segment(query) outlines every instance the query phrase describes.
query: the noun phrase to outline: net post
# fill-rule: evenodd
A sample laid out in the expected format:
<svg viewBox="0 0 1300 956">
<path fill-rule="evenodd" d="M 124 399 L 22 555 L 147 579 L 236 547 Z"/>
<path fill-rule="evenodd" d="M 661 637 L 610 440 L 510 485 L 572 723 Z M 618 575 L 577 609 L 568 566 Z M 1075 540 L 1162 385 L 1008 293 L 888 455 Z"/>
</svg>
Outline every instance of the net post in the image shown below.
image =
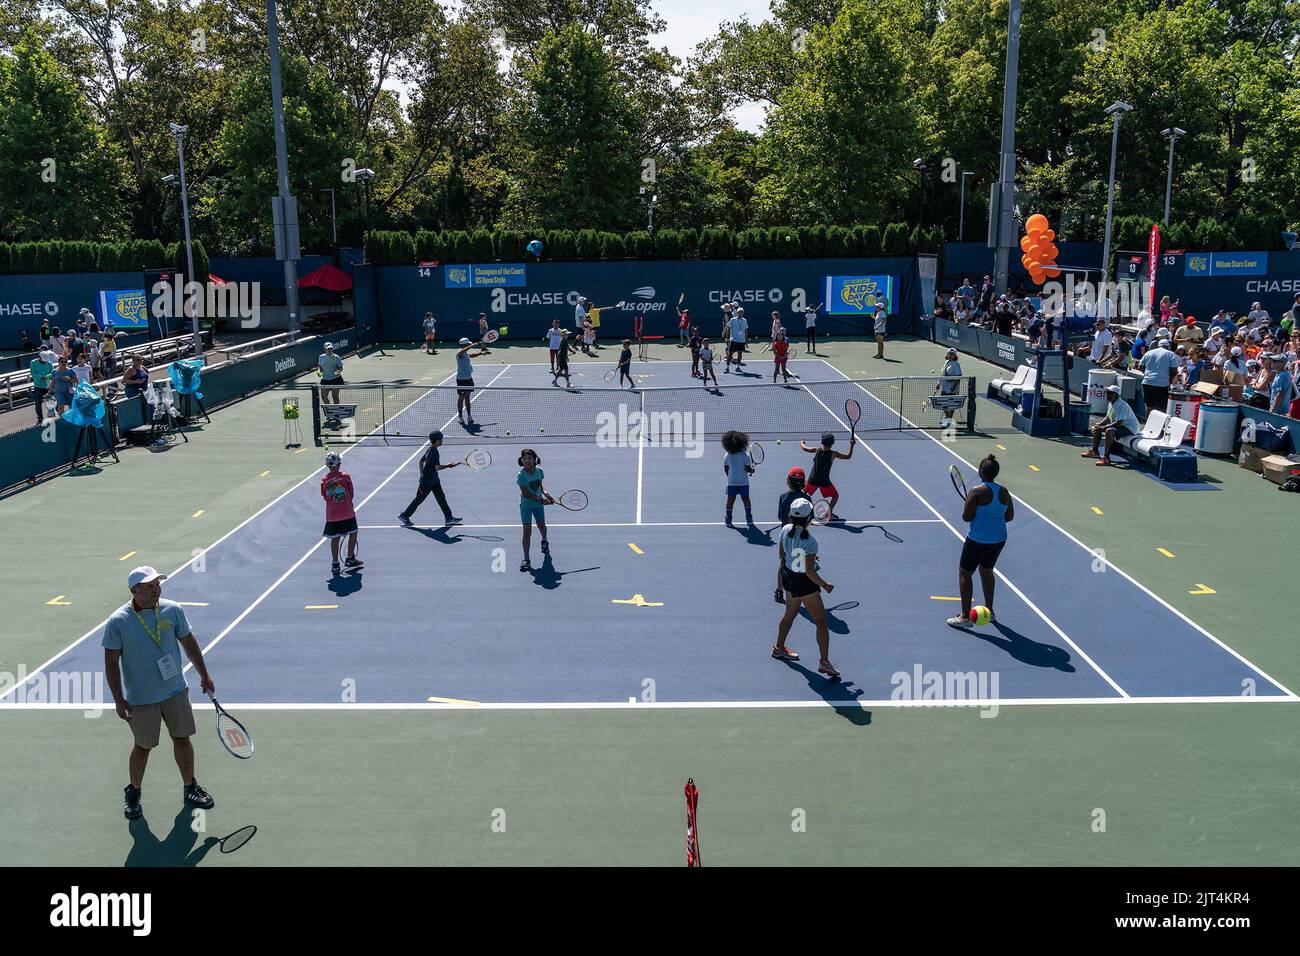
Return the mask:
<svg viewBox="0 0 1300 956">
<path fill-rule="evenodd" d="M 381 383 L 379 389 L 380 403 L 381 407 L 380 418 L 380 428 L 384 441 L 385 445 L 389 445 L 388 436 L 388 426 L 387 428 L 388 417 L 386 413 L 386 396 L 387 386 Z"/>
<path fill-rule="evenodd" d="M 975 433 L 976 405 L 976 387 L 974 375 L 968 378 L 967 393 L 967 425 L 966 430 L 969 435 Z"/>
<path fill-rule="evenodd" d="M 902 431 L 905 424 L 905 416 L 904 412 L 906 381 L 905 377 L 898 377 L 898 419 L 897 430 Z"/>
<path fill-rule="evenodd" d="M 320 394 L 320 386 L 316 385 L 310 385 L 313 425 L 314 444 L 318 447 L 324 446 L 321 415 Z"/>
</svg>

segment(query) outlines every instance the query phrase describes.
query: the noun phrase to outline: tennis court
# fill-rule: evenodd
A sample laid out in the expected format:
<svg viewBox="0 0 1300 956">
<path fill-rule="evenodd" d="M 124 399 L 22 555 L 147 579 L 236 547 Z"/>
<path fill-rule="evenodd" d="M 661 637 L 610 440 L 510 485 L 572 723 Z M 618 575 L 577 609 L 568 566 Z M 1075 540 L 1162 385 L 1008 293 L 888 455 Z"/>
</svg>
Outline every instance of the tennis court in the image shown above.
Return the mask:
<svg viewBox="0 0 1300 956">
<path fill-rule="evenodd" d="M 904 378 L 855 384 L 828 362 L 804 357 L 791 365 L 800 378 L 788 388 L 755 385 L 771 365 L 751 359 L 742 375 L 724 376 L 718 395 L 691 380 L 688 363 L 664 361 L 636 367 L 639 389 L 619 396 L 587 365 L 577 390 L 554 389 L 545 364 L 476 364 L 475 431 L 460 429 L 448 388 L 408 385 L 357 400 L 359 427 L 343 458 L 356 486 L 364 571 L 334 578 L 323 541 L 317 471 L 174 571 L 165 596 L 184 603 L 226 705 L 411 708 L 863 707 L 1119 702 L 1259 702 L 1295 698 L 1286 687 L 1043 515 L 1019 501 L 1000 569 L 996 624 L 966 632 L 946 627 L 956 593 L 955 564 L 965 526 L 946 469 L 957 461 L 971 482 L 974 473 L 937 430 L 888 427 L 889 389 L 907 390 Z M 789 643 L 805 660 L 781 664 L 767 655 L 780 611 L 774 606 L 776 502 L 788 467 L 810 463 L 798 445 L 830 430 L 847 450 L 844 399 L 860 397 L 866 426 L 852 459 L 833 466 L 845 522 L 817 529 L 824 575 L 831 582 L 831 656 L 844 678 L 835 684 L 816 674 L 812 623 L 796 620 Z M 537 448 L 550 493 L 580 487 L 591 497 L 584 512 L 549 509 L 551 554 L 542 559 L 534 532 L 532 573 L 521 573 L 515 456 L 524 445 Z M 431 427 L 446 428 L 445 462 L 481 445 L 495 458 L 490 469 L 444 471 L 446 495 L 464 524 L 446 529 L 432 500 L 406 529 L 396 518 L 415 488 L 423 439 Z M 767 454 L 751 480 L 755 526 L 747 529 L 737 501 L 735 529 L 724 526 L 720 431 L 741 426 L 762 440 Z M 645 411 L 681 414 L 667 442 L 642 432 L 633 440 L 595 440 L 598 417 Z M 57 672 L 95 671 L 101 663 L 98 626 L 43 666 Z"/>
</svg>

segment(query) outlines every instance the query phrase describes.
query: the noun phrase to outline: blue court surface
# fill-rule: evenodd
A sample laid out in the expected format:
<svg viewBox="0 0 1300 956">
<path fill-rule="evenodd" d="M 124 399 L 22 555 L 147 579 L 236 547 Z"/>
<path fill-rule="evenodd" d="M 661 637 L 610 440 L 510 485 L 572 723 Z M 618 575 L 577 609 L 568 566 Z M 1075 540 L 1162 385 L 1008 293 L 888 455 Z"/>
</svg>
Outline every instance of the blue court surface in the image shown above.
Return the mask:
<svg viewBox="0 0 1300 956">
<path fill-rule="evenodd" d="M 830 656 L 844 676 L 838 684 L 819 677 L 812 622 L 796 620 L 789 643 L 804 659 L 789 665 L 769 658 L 781 609 L 772 600 L 777 575 L 776 508 L 788 467 L 811 462 L 794 435 L 764 442 L 767 455 L 751 481 L 756 527 L 746 529 L 739 501 L 736 528 L 724 527 L 722 449 L 715 437 L 698 448 L 551 440 L 537 443 L 550 493 L 581 487 L 592 501 L 582 513 L 549 508 L 551 554 L 543 561 L 534 530 L 532 573 L 522 573 L 515 457 L 528 440 L 492 444 L 493 466 L 480 472 L 461 467 L 443 473 L 446 492 L 463 525 L 445 530 L 432 496 L 407 529 L 396 518 L 415 490 L 421 445 L 362 441 L 344 451 L 344 466 L 355 482 L 364 571 L 332 577 L 317 471 L 174 573 L 164 595 L 185 603 L 224 703 L 332 707 L 875 706 L 934 704 L 899 696 L 900 674 L 981 675 L 979 698 L 1004 704 L 1142 701 L 1250 701 L 1294 699 L 1294 695 L 1215 637 L 1020 501 L 998 569 L 997 624 L 962 632 L 944 624 L 956 608 L 956 564 L 965 529 L 946 469 L 959 460 L 936 432 L 908 430 L 865 433 L 851 459 L 833 466 L 845 523 L 816 529 L 824 577 L 833 583 Z M 766 391 L 777 416 L 788 410 L 813 443 L 828 429 L 848 448 L 843 412 L 797 387 Z M 476 365 L 478 387 L 551 386 L 545 365 Z M 96 628 L 46 666 L 59 670 L 99 670 L 103 662 Z M 686 362 L 633 363 L 639 386 L 693 386 Z M 820 359 L 799 358 L 791 367 L 806 382 L 844 378 Z M 746 367 L 749 378 L 721 375 L 723 410 L 730 385 L 770 378 L 771 365 L 755 354 Z M 575 387 L 608 389 L 596 364 L 575 369 Z M 475 444 L 463 438 L 445 448 L 444 461 L 458 459 Z M 421 433 L 418 404 L 392 413 L 412 416 L 411 434 Z"/>
</svg>

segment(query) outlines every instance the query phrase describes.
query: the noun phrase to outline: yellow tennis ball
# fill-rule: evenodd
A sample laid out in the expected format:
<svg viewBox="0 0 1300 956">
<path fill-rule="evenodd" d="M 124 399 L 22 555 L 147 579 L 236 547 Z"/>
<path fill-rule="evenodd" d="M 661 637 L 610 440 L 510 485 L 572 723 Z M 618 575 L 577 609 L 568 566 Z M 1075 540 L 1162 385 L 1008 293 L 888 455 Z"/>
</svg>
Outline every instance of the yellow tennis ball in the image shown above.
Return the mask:
<svg viewBox="0 0 1300 956">
<path fill-rule="evenodd" d="M 992 614 L 989 608 L 982 606 L 974 606 L 970 612 L 970 619 L 972 623 L 981 626 L 986 625 L 991 621 Z"/>
<path fill-rule="evenodd" d="M 543 428 L 539 428 L 540 433 L 541 432 L 543 432 L 546 430 Z"/>
<path fill-rule="evenodd" d="M 775 443 L 777 445 L 781 445 L 781 443 L 782 443 L 780 439 L 777 439 Z"/>
</svg>

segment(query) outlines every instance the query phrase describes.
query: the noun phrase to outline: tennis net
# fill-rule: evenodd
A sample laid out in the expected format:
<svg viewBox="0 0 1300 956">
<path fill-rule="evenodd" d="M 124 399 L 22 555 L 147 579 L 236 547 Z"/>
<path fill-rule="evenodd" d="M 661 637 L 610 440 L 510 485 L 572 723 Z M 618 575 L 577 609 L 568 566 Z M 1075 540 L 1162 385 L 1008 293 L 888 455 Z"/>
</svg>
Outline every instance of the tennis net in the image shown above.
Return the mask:
<svg viewBox="0 0 1300 956">
<path fill-rule="evenodd" d="M 815 437 L 826 431 L 847 431 L 846 401 L 853 398 L 862 406 L 857 432 L 922 428 L 974 430 L 975 379 L 919 376 L 795 383 L 730 385 L 718 391 L 698 386 L 624 389 L 602 388 L 489 387 L 473 389 L 471 413 L 475 423 L 462 425 L 457 418 L 457 387 L 386 384 L 312 386 L 314 432 L 318 444 L 424 442 L 431 430 L 442 429 L 445 443 L 475 444 L 552 441 L 597 441 L 640 421 L 646 429 L 683 427 L 709 437 L 733 429 L 747 432 L 752 438 Z"/>
</svg>

